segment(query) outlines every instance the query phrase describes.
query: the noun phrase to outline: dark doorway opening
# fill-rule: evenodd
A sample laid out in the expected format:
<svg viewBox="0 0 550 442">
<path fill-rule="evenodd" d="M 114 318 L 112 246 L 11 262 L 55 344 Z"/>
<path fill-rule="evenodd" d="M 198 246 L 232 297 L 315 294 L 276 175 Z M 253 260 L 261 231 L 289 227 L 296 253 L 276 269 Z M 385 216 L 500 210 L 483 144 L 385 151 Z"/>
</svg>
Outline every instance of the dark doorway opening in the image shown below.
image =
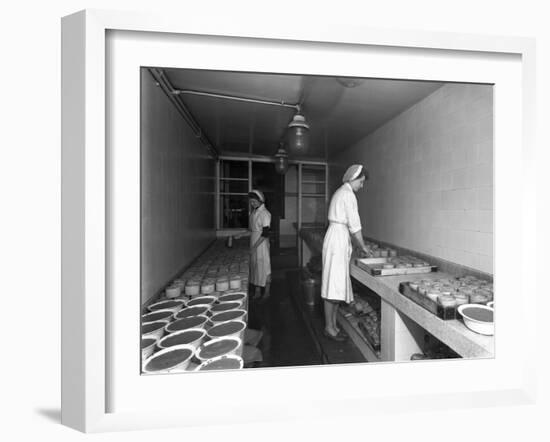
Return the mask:
<svg viewBox="0 0 550 442">
<path fill-rule="evenodd" d="M 284 205 L 285 185 L 284 175 L 276 173 L 273 163 L 252 162 L 252 188 L 260 190 L 264 193 L 266 200 L 266 207 L 270 212 L 272 217 L 271 226 L 271 230 L 272 234 L 270 238 L 271 253 L 277 255 L 279 251 L 280 221 L 285 215 L 284 213 L 285 209 Z"/>
</svg>

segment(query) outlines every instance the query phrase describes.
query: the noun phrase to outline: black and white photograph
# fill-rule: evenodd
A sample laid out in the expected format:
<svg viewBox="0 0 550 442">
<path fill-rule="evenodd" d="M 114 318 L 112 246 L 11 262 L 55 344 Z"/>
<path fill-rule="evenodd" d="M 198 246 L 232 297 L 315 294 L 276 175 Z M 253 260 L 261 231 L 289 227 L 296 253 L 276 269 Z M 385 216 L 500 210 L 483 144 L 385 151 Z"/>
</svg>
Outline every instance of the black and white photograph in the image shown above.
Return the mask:
<svg viewBox="0 0 550 442">
<path fill-rule="evenodd" d="M 140 184 L 141 200 L 140 291 L 141 370 L 144 375 L 222 370 L 454 359 L 494 358 L 496 295 L 493 289 L 494 93 L 492 84 L 209 70 L 149 66 L 140 68 Z"/>
<path fill-rule="evenodd" d="M 6 441 L 109 442 L 193 441 L 208 442 L 509 441 L 547 441 L 550 410 L 549 297 L 546 292 L 549 241 L 550 133 L 545 127 L 550 119 L 550 27 L 544 2 L 462 1 L 454 4 L 423 0 L 258 3 L 250 0 L 196 2 L 115 0 L 53 1 L 22 0 L 3 4 L 2 25 L 2 196 L 1 239 L 4 334 L 1 439 Z"/>
</svg>

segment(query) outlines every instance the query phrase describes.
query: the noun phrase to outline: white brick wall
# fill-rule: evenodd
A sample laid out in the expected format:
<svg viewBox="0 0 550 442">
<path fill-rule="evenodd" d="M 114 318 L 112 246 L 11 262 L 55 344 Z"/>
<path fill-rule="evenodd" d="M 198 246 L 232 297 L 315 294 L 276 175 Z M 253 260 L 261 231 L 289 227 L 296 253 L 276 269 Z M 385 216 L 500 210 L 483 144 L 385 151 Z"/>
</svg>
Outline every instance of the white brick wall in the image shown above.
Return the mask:
<svg viewBox="0 0 550 442">
<path fill-rule="evenodd" d="M 205 155 L 205 149 L 198 141 L 190 127 L 186 124 L 168 98 L 154 82 L 152 77 L 146 70 L 142 70 L 142 100 L 141 159 L 142 166 L 141 219 L 142 248 L 141 259 L 141 299 L 143 304 L 159 291 L 176 273 L 195 259 L 215 237 L 214 213 L 215 181 L 215 161 Z"/>
<path fill-rule="evenodd" d="M 360 162 L 368 167 L 371 178 L 365 189 L 357 194 L 365 235 L 430 254 L 492 274 L 493 260 L 493 92 L 491 86 L 450 84 L 442 87 L 383 126 L 369 136 L 331 160 L 342 166 Z"/>
</svg>

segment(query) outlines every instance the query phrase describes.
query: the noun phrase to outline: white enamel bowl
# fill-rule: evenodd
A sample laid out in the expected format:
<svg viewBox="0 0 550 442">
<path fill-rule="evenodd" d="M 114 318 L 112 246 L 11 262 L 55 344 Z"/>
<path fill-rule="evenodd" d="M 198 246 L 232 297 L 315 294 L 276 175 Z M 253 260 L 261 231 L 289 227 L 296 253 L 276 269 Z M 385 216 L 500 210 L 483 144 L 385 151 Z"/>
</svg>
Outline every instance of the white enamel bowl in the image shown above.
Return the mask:
<svg viewBox="0 0 550 442">
<path fill-rule="evenodd" d="M 462 317 L 465 325 L 474 332 L 485 335 L 494 335 L 494 309 L 488 306 L 480 304 L 464 304 L 458 307 L 458 312 Z M 490 317 L 491 320 L 479 319 L 483 316 Z M 473 315 L 476 310 L 478 311 L 478 315 Z"/>
</svg>

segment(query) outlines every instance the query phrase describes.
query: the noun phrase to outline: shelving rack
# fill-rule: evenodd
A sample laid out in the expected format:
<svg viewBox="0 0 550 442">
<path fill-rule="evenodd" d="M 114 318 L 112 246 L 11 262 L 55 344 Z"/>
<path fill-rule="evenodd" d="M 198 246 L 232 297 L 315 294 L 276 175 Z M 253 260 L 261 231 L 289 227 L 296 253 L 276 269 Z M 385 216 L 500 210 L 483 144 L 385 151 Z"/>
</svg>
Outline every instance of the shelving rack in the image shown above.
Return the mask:
<svg viewBox="0 0 550 442">
<path fill-rule="evenodd" d="M 298 233 L 306 225 L 311 223 L 326 227 L 328 208 L 328 165 L 320 163 L 318 164 L 307 164 L 299 163 L 298 168 Z M 304 212 L 304 206 L 312 205 L 307 203 L 310 198 L 315 200 L 314 206 L 318 205 L 320 199 L 323 204 L 322 209 L 313 214 L 313 219 L 311 219 L 311 213 Z M 305 253 L 302 241 L 299 235 L 297 237 L 299 262 L 303 265 L 310 258 Z"/>
</svg>

